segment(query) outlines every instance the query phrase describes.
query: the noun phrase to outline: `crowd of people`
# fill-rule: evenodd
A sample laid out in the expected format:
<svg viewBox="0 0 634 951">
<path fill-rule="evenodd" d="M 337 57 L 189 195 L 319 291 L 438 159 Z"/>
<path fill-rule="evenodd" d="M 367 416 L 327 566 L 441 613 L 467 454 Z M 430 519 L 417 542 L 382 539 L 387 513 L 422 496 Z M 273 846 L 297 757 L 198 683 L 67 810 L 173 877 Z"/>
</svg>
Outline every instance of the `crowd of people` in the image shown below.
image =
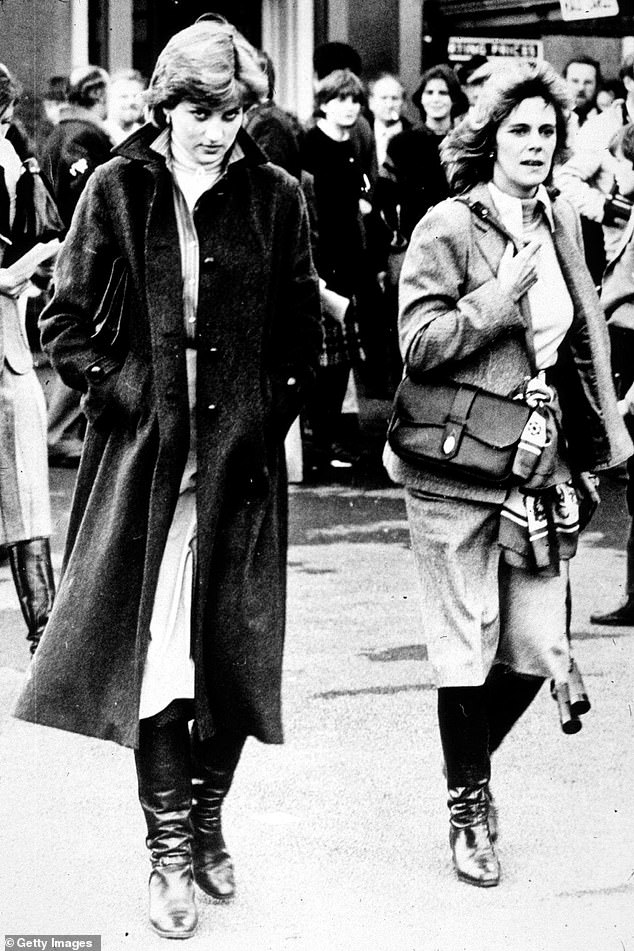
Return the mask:
<svg viewBox="0 0 634 951">
<path fill-rule="evenodd" d="M 630 364 L 634 303 L 634 57 L 625 58 L 617 84 L 603 82 L 598 64 L 585 56 L 570 61 L 561 76 L 546 62 L 439 64 L 426 69 L 410 98 L 419 120 L 406 116 L 407 92 L 396 74 L 384 72 L 363 83 L 361 58 L 348 44 L 328 43 L 315 50 L 315 115 L 305 124 L 275 102 L 275 64 L 222 18 L 211 13 L 169 39 L 148 83 L 133 69 L 111 76 L 93 64 L 53 79 L 42 103 L 47 125 L 19 118 L 20 85 L 0 66 L 0 372 L 0 543 L 8 555 L 34 655 L 15 712 L 24 719 L 133 747 L 151 858 L 150 923 L 165 938 L 187 938 L 198 927 L 195 888 L 223 901 L 235 893 L 233 863 L 222 833 L 221 812 L 247 737 L 282 743 L 280 694 L 285 615 L 287 492 L 284 442 L 299 414 L 305 465 L 318 479 L 360 461 L 354 422 L 360 394 L 390 402 L 402 379 L 452 396 L 441 426 L 443 465 L 429 461 L 429 446 L 405 456 L 390 442 L 383 459 L 391 479 L 404 487 L 421 592 L 422 630 L 433 669 L 448 795 L 451 856 L 459 879 L 482 888 L 498 885 L 497 820 L 490 782 L 492 755 L 549 679 L 575 727 L 582 686 L 571 652 L 569 563 L 579 534 L 598 501 L 595 472 L 631 464 L 634 379 Z M 482 391 L 529 407 L 511 480 L 487 483 L 479 471 L 452 468 L 475 395 Z M 54 465 L 79 466 L 58 593 L 51 565 L 47 458 Z M 598 624 L 634 624 L 634 523 L 628 543 L 627 603 L 592 618 Z M 39 347 L 39 338 L 55 372 L 45 404 L 29 345 Z"/>
</svg>

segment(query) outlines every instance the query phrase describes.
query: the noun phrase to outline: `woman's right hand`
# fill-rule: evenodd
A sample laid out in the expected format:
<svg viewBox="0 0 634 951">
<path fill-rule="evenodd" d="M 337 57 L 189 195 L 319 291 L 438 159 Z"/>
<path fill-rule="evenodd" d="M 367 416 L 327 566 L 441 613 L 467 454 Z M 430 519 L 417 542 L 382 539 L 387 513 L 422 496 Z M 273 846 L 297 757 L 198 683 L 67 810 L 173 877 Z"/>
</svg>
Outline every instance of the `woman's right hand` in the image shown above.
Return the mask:
<svg viewBox="0 0 634 951">
<path fill-rule="evenodd" d="M 17 278 L 11 273 L 10 269 L 0 268 L 0 295 L 6 296 L 13 299 L 17 299 L 26 290 L 30 283 L 30 279 Z"/>
<path fill-rule="evenodd" d="M 531 241 L 522 248 L 517 254 L 513 254 L 513 248 L 509 245 L 502 258 L 499 268 L 497 278 L 503 290 L 517 302 L 537 281 L 537 261 L 536 256 L 541 246 L 539 241 Z"/>
</svg>

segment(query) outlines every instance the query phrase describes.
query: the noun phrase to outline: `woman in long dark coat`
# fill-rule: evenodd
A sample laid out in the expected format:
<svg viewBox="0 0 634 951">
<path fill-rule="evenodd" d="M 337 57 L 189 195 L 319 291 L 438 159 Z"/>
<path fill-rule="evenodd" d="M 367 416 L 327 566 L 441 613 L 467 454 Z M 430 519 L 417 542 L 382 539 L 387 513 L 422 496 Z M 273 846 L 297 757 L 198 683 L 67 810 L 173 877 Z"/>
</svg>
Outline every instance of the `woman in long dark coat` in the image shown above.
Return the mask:
<svg viewBox="0 0 634 951">
<path fill-rule="evenodd" d="M 311 261 L 305 206 L 297 182 L 267 161 L 240 127 L 243 112 L 267 87 L 250 45 L 225 22 L 200 22 L 173 37 L 159 57 L 148 94 L 153 120 L 119 148 L 117 157 L 95 172 L 79 205 L 57 268 L 54 297 L 42 320 L 43 343 L 64 380 L 81 391 L 89 425 L 74 501 L 59 597 L 31 675 L 17 704 L 18 717 L 135 747 L 140 799 L 146 817 L 153 869 L 150 878 L 150 920 L 158 934 L 188 938 L 197 924 L 193 882 L 218 899 L 233 895 L 233 868 L 220 831 L 220 811 L 247 734 L 267 743 L 281 743 L 280 695 L 285 606 L 286 534 L 286 479 L 282 440 L 314 375 L 320 346 L 318 287 Z M 96 315 L 105 324 L 93 338 Z"/>
</svg>

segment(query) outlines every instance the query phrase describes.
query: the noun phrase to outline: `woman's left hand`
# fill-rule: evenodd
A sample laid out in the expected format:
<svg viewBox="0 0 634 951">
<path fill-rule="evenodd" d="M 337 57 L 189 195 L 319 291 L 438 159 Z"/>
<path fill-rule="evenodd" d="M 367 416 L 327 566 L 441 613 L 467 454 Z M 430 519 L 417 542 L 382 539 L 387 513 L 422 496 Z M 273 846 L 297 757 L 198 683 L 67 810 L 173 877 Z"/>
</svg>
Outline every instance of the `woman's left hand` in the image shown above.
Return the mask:
<svg viewBox="0 0 634 951">
<path fill-rule="evenodd" d="M 17 299 L 28 287 L 30 283 L 30 279 L 16 278 L 9 269 L 4 268 L 0 268 L 0 295 L 6 296 L 12 299 Z"/>
</svg>

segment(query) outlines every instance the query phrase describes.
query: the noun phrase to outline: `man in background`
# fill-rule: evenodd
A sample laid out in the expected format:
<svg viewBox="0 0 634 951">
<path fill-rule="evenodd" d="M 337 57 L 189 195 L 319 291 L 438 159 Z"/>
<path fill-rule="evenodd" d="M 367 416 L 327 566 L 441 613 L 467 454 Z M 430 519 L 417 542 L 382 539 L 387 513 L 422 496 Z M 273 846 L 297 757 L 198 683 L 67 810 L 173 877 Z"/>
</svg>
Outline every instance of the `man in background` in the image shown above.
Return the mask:
<svg viewBox="0 0 634 951">
<path fill-rule="evenodd" d="M 96 66 L 89 65 L 77 68 L 70 74 L 66 103 L 60 111 L 60 120 L 45 143 L 42 159 L 43 170 L 52 184 L 59 211 L 65 226 L 69 227 L 77 203 L 93 171 L 109 159 L 113 143 L 106 130 L 104 122 L 107 112 L 108 72 Z M 47 387 L 49 463 L 55 466 L 72 467 L 77 465 L 81 454 L 85 429 L 85 419 L 80 408 L 78 392 L 67 387 L 55 374 Z"/>
</svg>

